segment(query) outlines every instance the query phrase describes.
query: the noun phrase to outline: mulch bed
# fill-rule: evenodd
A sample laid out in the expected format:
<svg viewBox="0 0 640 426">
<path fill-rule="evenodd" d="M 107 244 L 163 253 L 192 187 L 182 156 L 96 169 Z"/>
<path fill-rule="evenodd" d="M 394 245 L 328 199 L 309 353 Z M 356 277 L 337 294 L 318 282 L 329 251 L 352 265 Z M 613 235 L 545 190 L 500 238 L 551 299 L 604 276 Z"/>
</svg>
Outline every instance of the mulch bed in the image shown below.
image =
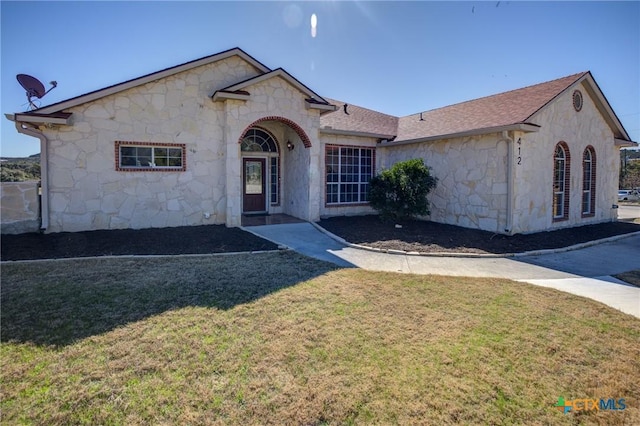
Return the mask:
<svg viewBox="0 0 640 426">
<path fill-rule="evenodd" d="M 34 233 L 15 235 L 1 235 L 1 261 L 119 255 L 163 255 L 243 252 L 278 249 L 276 245 L 238 228 L 227 228 L 222 225 L 208 225 L 167 228 L 108 230 L 48 234 Z M 323 220 L 319 223 L 322 227 L 352 243 L 378 248 L 417 252 L 491 253 L 496 254 L 517 253 L 534 250 L 561 248 L 606 237 L 640 231 L 640 224 L 625 222 L 614 222 L 526 235 L 505 236 L 488 232 L 425 221 L 402 221 L 402 229 L 395 228 L 395 223 L 384 223 L 376 216 L 336 217 Z"/>
<path fill-rule="evenodd" d="M 227 228 L 222 225 L 207 225 L 166 228 L 108 230 L 54 233 L 48 234 L 34 233 L 15 235 L 1 235 L 1 260 L 17 260 L 62 258 L 119 255 L 157 255 L 200 254 L 270 250 L 277 250 L 277 245 L 237 228 Z"/>
<path fill-rule="evenodd" d="M 509 236 L 426 221 L 410 220 L 401 222 L 402 228 L 396 228 L 394 222 L 383 222 L 376 216 L 353 216 L 351 217 L 337 217 L 321 220 L 320 226 L 352 243 L 376 248 L 428 253 L 445 252 L 495 254 L 518 253 L 535 250 L 563 248 L 577 244 L 618 235 L 640 231 L 640 224 L 628 222 L 612 222 L 524 235 L 520 234 Z"/>
</svg>

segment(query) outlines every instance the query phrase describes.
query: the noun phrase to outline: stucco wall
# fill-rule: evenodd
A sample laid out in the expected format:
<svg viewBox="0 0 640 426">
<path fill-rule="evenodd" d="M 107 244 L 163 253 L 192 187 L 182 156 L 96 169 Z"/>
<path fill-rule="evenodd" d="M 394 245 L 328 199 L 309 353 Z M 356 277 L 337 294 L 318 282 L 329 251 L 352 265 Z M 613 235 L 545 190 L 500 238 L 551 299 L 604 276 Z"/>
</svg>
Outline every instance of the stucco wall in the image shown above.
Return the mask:
<svg viewBox="0 0 640 426">
<path fill-rule="evenodd" d="M 539 112 L 530 121 L 542 126 L 538 132 L 516 135 L 515 156 L 519 156 L 516 149 L 521 148 L 520 156 L 522 160 L 520 165 L 514 165 L 515 178 L 514 231 L 524 233 L 614 220 L 618 214 L 611 206 L 617 202 L 616 198 L 619 172 L 619 149 L 615 147 L 613 134 L 584 88 L 581 84 L 576 88 L 582 91 L 584 105 L 580 111 L 575 111 L 572 101 L 573 90 L 569 90 Z M 553 162 L 556 143 L 563 141 L 568 145 L 570 153 L 570 194 L 568 220 L 553 221 Z M 594 148 L 596 156 L 596 192 L 595 213 L 594 217 L 582 217 L 583 153 L 589 144 Z M 521 145 L 517 145 L 517 138 L 521 138 Z"/>
<path fill-rule="evenodd" d="M 479 137 L 458 138 L 439 141 L 399 145 L 380 149 L 383 153 L 383 167 L 388 168 L 397 162 L 415 158 L 422 158 L 439 182 L 429 196 L 431 212 L 430 219 L 436 222 L 444 223 L 496 232 L 503 232 L 506 224 L 507 189 L 507 143 L 499 140 L 498 134 Z"/>
<path fill-rule="evenodd" d="M 38 181 L 28 181 L 26 182 L 4 182 L 0 183 L 0 207 L 1 233 L 6 234 L 15 234 L 38 231 L 40 225 L 39 210 Z"/>
</svg>

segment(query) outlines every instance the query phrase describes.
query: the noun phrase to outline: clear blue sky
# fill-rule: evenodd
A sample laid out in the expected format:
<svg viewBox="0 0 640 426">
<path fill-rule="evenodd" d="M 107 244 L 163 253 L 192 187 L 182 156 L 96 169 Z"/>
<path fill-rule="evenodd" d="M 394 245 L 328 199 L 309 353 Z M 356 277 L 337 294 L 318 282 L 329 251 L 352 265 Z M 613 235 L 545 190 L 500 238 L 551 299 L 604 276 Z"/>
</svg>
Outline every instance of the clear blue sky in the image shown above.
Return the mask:
<svg viewBox="0 0 640 426">
<path fill-rule="evenodd" d="M 517 1 L 465 2 L 211 2 L 1 2 L 1 156 L 24 156 L 39 152 L 38 140 L 20 135 L 3 114 L 26 110 L 26 95 L 15 79 L 17 73 L 31 74 L 46 84 L 55 79 L 59 86 L 42 99 L 43 106 L 237 46 L 272 69 L 281 67 L 321 95 L 395 115 L 402 116 L 590 70 L 633 140 L 640 141 L 640 2 L 521 2 Z M 317 14 L 317 37 L 311 37 L 310 16 Z"/>
</svg>

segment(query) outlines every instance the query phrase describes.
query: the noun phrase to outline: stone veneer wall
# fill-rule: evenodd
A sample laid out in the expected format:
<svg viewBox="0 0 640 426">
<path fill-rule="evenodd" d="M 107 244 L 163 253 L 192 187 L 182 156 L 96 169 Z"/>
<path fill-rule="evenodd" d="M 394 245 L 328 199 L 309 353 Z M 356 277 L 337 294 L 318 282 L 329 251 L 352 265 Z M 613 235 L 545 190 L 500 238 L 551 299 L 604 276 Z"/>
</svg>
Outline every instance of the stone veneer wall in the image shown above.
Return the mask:
<svg viewBox="0 0 640 426">
<path fill-rule="evenodd" d="M 50 164 L 50 224 L 48 232 L 100 229 L 161 227 L 225 222 L 225 150 L 222 130 L 224 114 L 221 104 L 212 102 L 209 97 L 215 90 L 258 74 L 257 70 L 236 56 L 218 62 L 197 68 L 85 104 L 71 108 L 73 125 L 42 129 L 48 140 L 48 153 Z M 123 172 L 115 170 L 114 143 L 118 140 L 136 142 L 180 143 L 186 145 L 186 172 Z"/>
<path fill-rule="evenodd" d="M 38 193 L 39 181 L 28 181 L 26 182 L 4 182 L 0 183 L 0 207 L 1 229 L 1 234 L 17 234 L 31 232 L 38 232 L 40 225 L 39 198 Z"/>
<path fill-rule="evenodd" d="M 520 146 L 521 165 L 514 165 L 515 180 L 514 223 L 514 232 L 527 233 L 551 229 L 610 221 L 616 219 L 618 213 L 612 207 L 617 201 L 619 166 L 619 148 L 615 147 L 613 134 L 582 85 L 578 85 L 575 89 L 581 90 L 583 97 L 583 105 L 581 111 L 575 111 L 572 99 L 574 88 L 567 91 L 531 118 L 531 122 L 542 125 L 538 132 L 524 134 L 516 133 L 515 157 Z M 566 220 L 553 220 L 553 159 L 556 145 L 561 141 L 565 142 L 569 149 L 571 158 L 570 171 L 570 191 L 568 216 Z M 595 211 L 593 216 L 583 217 L 582 210 L 583 152 L 589 146 L 593 146 L 596 157 L 596 178 Z M 521 145 L 516 144 L 521 137 Z"/>
<path fill-rule="evenodd" d="M 319 141 L 312 139 L 319 124 L 319 111 L 304 108 L 304 95 L 280 78 L 272 78 L 248 87 L 252 97 L 247 101 L 213 102 L 209 96 L 217 90 L 258 75 L 258 71 L 238 57 L 232 57 L 71 108 L 73 125 L 39 129 L 47 136 L 50 167 L 50 224 L 48 232 L 77 231 L 92 229 L 140 228 L 225 223 L 230 226 L 240 226 L 242 181 L 240 147 L 237 142 L 244 130 L 252 123 L 266 116 L 276 116 L 291 120 L 306 131 L 318 151 Z M 184 144 L 186 148 L 186 171 L 123 172 L 115 169 L 114 141 L 170 143 Z M 304 151 L 310 149 L 297 142 L 296 150 Z M 281 192 L 287 192 L 286 182 L 282 182 Z M 289 193 L 292 198 L 300 195 Z"/>
<path fill-rule="evenodd" d="M 379 148 L 381 160 L 385 168 L 391 167 L 394 163 L 414 158 L 422 158 L 439 182 L 429 196 L 431 211 L 430 219 L 436 222 L 503 233 L 506 225 L 507 187 L 507 159 L 508 147 L 506 141 L 500 141 L 500 135 L 491 135 L 450 139 L 440 141 L 408 144 Z"/>
</svg>

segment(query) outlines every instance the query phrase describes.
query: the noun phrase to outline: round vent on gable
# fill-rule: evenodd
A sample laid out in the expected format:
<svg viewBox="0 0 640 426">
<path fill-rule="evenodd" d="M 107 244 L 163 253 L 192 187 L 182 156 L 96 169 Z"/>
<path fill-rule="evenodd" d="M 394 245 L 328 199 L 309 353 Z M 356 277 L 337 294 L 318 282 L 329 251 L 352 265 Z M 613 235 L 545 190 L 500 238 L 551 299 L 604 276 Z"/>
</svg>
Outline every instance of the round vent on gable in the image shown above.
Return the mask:
<svg viewBox="0 0 640 426">
<path fill-rule="evenodd" d="M 573 93 L 573 103 L 574 109 L 579 112 L 582 108 L 583 104 L 583 99 L 582 94 L 579 90 L 575 90 Z"/>
</svg>

